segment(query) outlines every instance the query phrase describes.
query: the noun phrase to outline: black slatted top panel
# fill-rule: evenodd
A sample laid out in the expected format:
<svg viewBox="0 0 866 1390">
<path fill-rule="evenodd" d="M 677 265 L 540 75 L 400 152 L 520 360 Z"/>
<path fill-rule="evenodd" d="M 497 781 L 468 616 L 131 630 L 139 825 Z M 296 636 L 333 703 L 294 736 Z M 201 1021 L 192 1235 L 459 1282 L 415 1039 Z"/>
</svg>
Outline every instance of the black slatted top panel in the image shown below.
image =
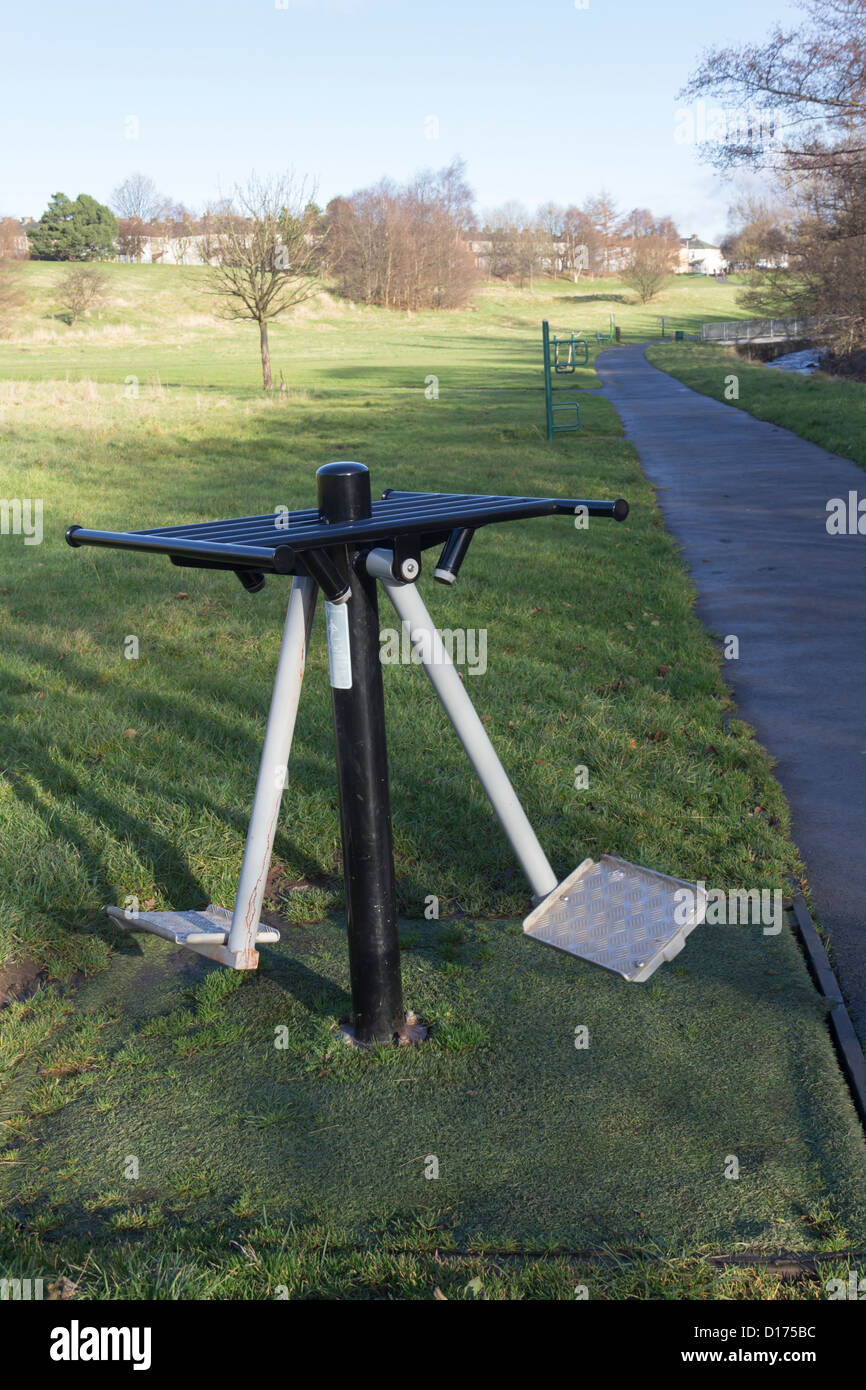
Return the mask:
<svg viewBox="0 0 866 1390">
<path fill-rule="evenodd" d="M 164 553 L 175 559 L 230 568 L 247 567 L 290 573 L 297 569 L 293 558 L 307 550 L 335 548 L 346 544 L 392 546 L 397 537 L 415 536 L 424 548 L 441 544 L 455 527 L 475 528 L 493 522 L 550 514 L 560 506 L 551 499 L 490 496 L 475 494 L 403 493 L 373 502 L 371 519 L 330 525 L 313 509 L 120 532 L 95 531 L 73 526 L 66 535 L 71 545 L 92 545 Z"/>
<path fill-rule="evenodd" d="M 455 527 L 481 525 L 491 521 L 547 514 L 555 510 L 556 504 L 549 499 L 494 496 L 470 494 L 393 493 L 384 499 L 372 503 L 372 517 L 367 520 L 332 525 L 321 519 L 317 509 L 275 513 L 221 521 L 153 528 L 132 534 L 164 537 L 168 540 L 184 538 L 228 545 L 242 544 L 266 547 L 287 544 L 299 551 L 312 548 L 325 548 L 346 543 L 365 543 L 423 531 L 449 531 Z"/>
<path fill-rule="evenodd" d="M 312 509 L 119 532 L 91 530 L 75 525 L 66 532 L 71 546 L 92 545 L 166 554 L 179 563 L 201 564 L 233 569 L 250 568 L 287 573 L 297 572 L 296 557 L 309 550 L 335 548 L 343 545 L 392 547 L 397 538 L 410 536 L 419 541 L 422 549 L 441 544 L 455 528 L 475 529 L 493 522 L 502 522 L 586 508 L 593 515 L 616 515 L 614 507 L 625 507 L 624 503 L 567 501 L 563 499 L 398 491 L 391 491 L 373 504 L 371 518 L 331 525 Z"/>
</svg>

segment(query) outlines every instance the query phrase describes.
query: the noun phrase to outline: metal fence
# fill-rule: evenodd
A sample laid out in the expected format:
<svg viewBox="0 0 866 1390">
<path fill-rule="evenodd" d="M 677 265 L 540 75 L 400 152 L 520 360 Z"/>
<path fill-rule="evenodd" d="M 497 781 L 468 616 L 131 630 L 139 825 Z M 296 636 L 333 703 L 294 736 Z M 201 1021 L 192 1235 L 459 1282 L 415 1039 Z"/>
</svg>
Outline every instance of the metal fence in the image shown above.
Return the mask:
<svg viewBox="0 0 866 1390">
<path fill-rule="evenodd" d="M 805 316 L 796 318 L 777 318 L 705 323 L 701 325 L 701 342 L 739 342 L 793 340 L 826 333 L 829 325 L 828 319 L 818 316 Z"/>
</svg>

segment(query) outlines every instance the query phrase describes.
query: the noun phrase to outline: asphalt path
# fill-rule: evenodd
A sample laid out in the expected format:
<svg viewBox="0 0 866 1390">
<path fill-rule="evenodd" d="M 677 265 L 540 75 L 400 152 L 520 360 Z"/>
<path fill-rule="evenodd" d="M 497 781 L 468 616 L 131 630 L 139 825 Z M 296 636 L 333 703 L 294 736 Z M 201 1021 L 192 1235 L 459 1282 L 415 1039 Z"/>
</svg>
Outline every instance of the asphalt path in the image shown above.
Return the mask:
<svg viewBox="0 0 866 1390">
<path fill-rule="evenodd" d="M 794 837 L 806 864 L 815 908 L 831 939 L 834 964 L 862 1045 L 866 1036 L 866 535 L 831 535 L 827 528 L 829 499 L 866 498 L 866 475 L 858 465 L 724 402 L 721 375 L 718 401 L 695 392 L 647 362 L 641 345 L 608 349 L 596 360 L 604 391 L 620 416 L 656 494 L 667 526 L 679 543 L 699 595 L 698 614 L 706 626 L 721 637 L 739 638 L 739 658 L 724 661 L 724 674 L 740 710 L 777 762 L 776 772 L 791 806 Z"/>
</svg>

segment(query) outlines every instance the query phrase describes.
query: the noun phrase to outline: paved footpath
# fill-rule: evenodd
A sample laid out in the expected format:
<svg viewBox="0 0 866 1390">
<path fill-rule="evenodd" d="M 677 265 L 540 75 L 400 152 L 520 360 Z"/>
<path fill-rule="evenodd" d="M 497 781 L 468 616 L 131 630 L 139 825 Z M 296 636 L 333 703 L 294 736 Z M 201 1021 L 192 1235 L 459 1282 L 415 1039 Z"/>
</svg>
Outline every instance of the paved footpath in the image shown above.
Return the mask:
<svg viewBox="0 0 866 1390">
<path fill-rule="evenodd" d="M 714 633 L 739 637 L 739 659 L 724 662 L 723 674 L 734 692 L 740 713 L 777 760 L 776 772 L 792 809 L 794 837 L 805 861 L 816 908 L 832 940 L 836 967 L 861 1044 L 866 1042 L 866 536 L 828 535 L 826 505 L 830 498 L 866 497 L 866 472 L 857 465 L 722 401 L 700 395 L 647 362 L 639 345 L 606 350 L 596 361 L 605 393 L 617 411 L 658 498 L 666 523 L 680 544 L 699 595 L 698 615 Z"/>
</svg>

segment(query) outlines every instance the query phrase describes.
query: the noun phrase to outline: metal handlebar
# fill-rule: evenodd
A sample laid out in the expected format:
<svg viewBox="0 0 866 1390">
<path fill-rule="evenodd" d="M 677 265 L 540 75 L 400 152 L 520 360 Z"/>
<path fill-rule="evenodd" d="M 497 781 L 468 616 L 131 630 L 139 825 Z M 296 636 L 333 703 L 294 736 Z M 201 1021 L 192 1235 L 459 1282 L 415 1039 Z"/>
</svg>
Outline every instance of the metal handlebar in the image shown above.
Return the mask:
<svg viewBox="0 0 866 1390">
<path fill-rule="evenodd" d="M 629 509 L 624 498 L 612 501 L 403 491 L 387 489 L 366 515 L 347 518 L 329 518 L 321 509 L 275 513 L 210 522 L 123 531 L 90 530 L 74 523 L 65 531 L 68 544 L 75 548 L 86 545 L 166 554 L 175 565 L 233 570 L 247 589 L 257 591 L 268 573 L 312 576 L 331 602 L 346 602 L 351 587 L 334 562 L 346 546 L 355 549 L 386 548 L 394 552 L 401 579 L 417 577 L 422 549 L 442 547 L 434 577 L 444 583 L 454 583 L 475 531 L 484 525 L 553 514 L 576 514 L 624 521 Z M 326 465 L 343 470 L 360 465 Z"/>
</svg>

